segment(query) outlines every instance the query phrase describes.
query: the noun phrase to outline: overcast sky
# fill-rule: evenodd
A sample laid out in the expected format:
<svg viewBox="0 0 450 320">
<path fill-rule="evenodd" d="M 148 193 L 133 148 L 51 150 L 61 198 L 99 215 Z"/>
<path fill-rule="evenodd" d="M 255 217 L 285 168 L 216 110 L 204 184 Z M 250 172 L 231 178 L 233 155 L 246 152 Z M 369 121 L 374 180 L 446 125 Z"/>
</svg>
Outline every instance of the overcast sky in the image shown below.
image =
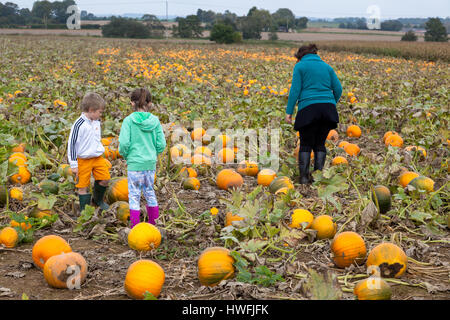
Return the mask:
<svg viewBox="0 0 450 320">
<path fill-rule="evenodd" d="M 253 6 L 274 12 L 279 8 L 290 8 L 296 16 L 319 17 L 368 17 L 367 8 L 372 5 L 377 5 L 380 9 L 382 19 L 388 19 L 402 17 L 450 17 L 450 0 L 402 0 L 398 1 L 390 0 L 279 0 L 259 0 L 254 1 L 236 0 L 195 0 L 191 1 L 185 0 L 168 0 L 168 15 L 184 16 L 196 13 L 198 8 L 220 12 L 228 10 L 239 15 L 247 14 L 248 10 Z M 103 14 L 148 13 L 160 16 L 166 14 L 166 1 L 148 0 L 75 0 L 81 10 L 85 10 L 98 15 Z M 17 4 L 22 8 L 27 7 L 31 9 L 34 2 L 33 0 L 0 0 L 3 3 L 10 1 Z"/>
</svg>

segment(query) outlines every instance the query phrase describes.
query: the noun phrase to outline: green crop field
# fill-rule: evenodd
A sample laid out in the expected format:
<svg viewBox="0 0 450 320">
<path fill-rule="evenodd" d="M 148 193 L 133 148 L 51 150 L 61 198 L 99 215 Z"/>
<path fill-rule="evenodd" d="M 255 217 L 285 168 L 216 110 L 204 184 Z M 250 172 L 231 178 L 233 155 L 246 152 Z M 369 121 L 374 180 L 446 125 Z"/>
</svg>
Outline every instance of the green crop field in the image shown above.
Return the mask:
<svg viewBox="0 0 450 320">
<path fill-rule="evenodd" d="M 370 265 L 381 266 L 383 289 L 376 296 L 395 300 L 424 299 L 449 299 L 449 177 L 450 169 L 449 104 L 450 72 L 447 46 L 385 45 L 355 54 L 353 44 L 319 43 L 319 55 L 335 70 L 344 90 L 337 107 L 341 119 L 336 132 L 331 132 L 327 141 L 328 154 L 325 169 L 314 173 L 314 183 L 310 186 L 298 185 L 297 153 L 299 140 L 292 126 L 284 121 L 296 46 L 249 43 L 229 46 L 206 43 L 47 36 L 0 36 L 0 173 L 0 284 L 5 299 L 130 299 L 130 287 L 124 285 L 129 266 L 140 259 L 150 259 L 161 266 L 165 276 L 137 278 L 149 288 L 145 298 L 193 300 L 249 299 L 332 299 L 355 300 L 355 285 L 367 278 Z M 136 242 L 154 245 L 152 250 L 135 250 L 128 239 L 126 162 L 118 153 L 118 137 L 123 119 L 132 112 L 130 93 L 139 86 L 149 88 L 153 100 L 152 113 L 159 117 L 165 131 L 167 148 L 158 158 L 155 186 L 161 215 L 152 234 L 135 234 Z M 101 95 L 107 104 L 102 120 L 102 141 L 107 147 L 104 157 L 110 162 L 109 210 L 102 212 L 90 206 L 80 214 L 73 176 L 67 166 L 67 141 L 71 126 L 80 114 L 80 101 L 90 90 Z M 41 269 L 33 266 L 34 246 L 38 240 L 49 235 L 59 235 L 87 261 L 87 279 L 78 290 L 56 289 L 48 284 Z M 259 134 L 268 129 L 267 150 L 264 143 L 240 144 L 238 138 L 251 130 Z M 358 240 L 346 243 L 336 239 L 344 232 L 353 232 Z M 372 251 L 377 245 L 388 242 L 388 254 Z M 199 258 L 206 248 L 221 246 L 208 257 Z M 253 163 L 245 161 L 254 150 L 259 156 Z M 280 161 L 273 173 L 267 170 L 274 161 Z M 161 292 L 149 292 L 157 284 Z M 10 278 L 11 271 L 21 277 Z"/>
</svg>

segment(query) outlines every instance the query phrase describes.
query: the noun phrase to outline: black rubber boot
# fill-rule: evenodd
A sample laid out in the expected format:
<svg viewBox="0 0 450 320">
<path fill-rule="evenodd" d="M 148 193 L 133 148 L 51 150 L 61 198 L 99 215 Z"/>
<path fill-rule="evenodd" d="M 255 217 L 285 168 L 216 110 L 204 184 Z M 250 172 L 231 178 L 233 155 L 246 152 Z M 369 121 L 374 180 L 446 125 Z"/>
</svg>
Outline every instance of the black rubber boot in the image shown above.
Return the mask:
<svg viewBox="0 0 450 320">
<path fill-rule="evenodd" d="M 318 170 L 322 171 L 325 163 L 327 153 L 322 151 L 319 151 L 314 153 L 314 171 Z"/>
<path fill-rule="evenodd" d="M 100 185 L 97 179 L 94 184 L 93 195 L 93 200 L 94 204 L 101 208 L 103 210 L 108 210 L 110 206 L 103 201 L 104 197 L 107 187 L 103 186 Z"/>
<path fill-rule="evenodd" d="M 91 205 L 91 194 L 79 194 L 80 209 L 80 213 L 84 210 L 86 205 Z"/>
<path fill-rule="evenodd" d="M 302 184 L 309 184 L 311 183 L 309 171 L 311 153 L 309 152 L 299 152 L 299 166 L 300 176 L 299 183 Z"/>
</svg>

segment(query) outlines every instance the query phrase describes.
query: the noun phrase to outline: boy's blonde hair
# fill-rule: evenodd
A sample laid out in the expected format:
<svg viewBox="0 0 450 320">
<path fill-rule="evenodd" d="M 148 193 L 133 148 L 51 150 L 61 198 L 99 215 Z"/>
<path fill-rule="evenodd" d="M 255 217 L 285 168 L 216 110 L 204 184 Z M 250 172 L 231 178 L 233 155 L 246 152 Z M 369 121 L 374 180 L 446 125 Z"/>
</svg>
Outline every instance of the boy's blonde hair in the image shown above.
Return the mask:
<svg viewBox="0 0 450 320">
<path fill-rule="evenodd" d="M 90 92 L 86 93 L 82 100 L 81 105 L 81 110 L 84 112 L 95 111 L 100 109 L 104 109 L 106 105 L 106 103 L 102 97 L 98 94 L 93 92 Z"/>
</svg>

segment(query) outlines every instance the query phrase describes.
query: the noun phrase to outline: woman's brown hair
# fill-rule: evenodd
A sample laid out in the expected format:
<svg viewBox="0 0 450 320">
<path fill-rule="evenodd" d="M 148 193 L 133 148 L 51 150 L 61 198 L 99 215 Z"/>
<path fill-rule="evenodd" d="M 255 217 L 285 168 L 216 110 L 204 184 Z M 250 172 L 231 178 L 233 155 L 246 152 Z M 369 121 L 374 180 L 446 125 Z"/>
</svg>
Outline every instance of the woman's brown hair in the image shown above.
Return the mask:
<svg viewBox="0 0 450 320">
<path fill-rule="evenodd" d="M 140 89 L 135 89 L 131 94 L 131 100 L 134 104 L 135 110 L 142 109 L 147 110 L 148 104 L 151 102 L 152 98 L 150 93 L 148 89 L 142 88 L 138 88 Z"/>
<path fill-rule="evenodd" d="M 316 45 L 317 44 L 312 44 L 308 45 L 305 45 L 299 48 L 297 52 L 294 56 L 300 61 L 304 55 L 309 54 L 317 54 L 318 49 Z"/>
</svg>

